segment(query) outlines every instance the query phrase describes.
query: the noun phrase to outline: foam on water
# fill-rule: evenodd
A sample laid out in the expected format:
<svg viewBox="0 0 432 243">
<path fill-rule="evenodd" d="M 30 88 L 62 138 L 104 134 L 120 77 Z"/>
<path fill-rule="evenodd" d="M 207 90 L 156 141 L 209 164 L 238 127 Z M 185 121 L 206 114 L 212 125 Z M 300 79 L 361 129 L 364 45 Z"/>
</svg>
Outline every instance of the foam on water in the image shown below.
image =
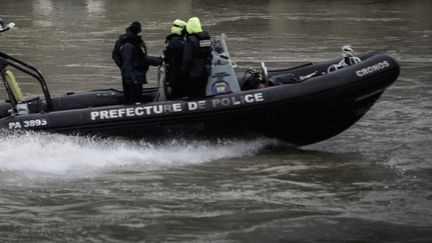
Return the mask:
<svg viewBox="0 0 432 243">
<path fill-rule="evenodd" d="M 92 137 L 69 136 L 54 134 L 26 133 L 17 135 L 7 135 L 0 138 L 0 171 L 25 171 L 55 174 L 63 174 L 82 171 L 111 169 L 116 167 L 129 168 L 147 168 L 152 169 L 165 166 L 176 166 L 201 163 L 226 158 L 232 158 L 256 154 L 261 148 L 276 142 L 273 140 L 265 139 L 247 140 L 227 140 L 215 142 L 191 141 L 172 140 L 161 143 L 148 142 L 143 140 L 135 141 L 116 139 L 103 139 Z"/>
</svg>

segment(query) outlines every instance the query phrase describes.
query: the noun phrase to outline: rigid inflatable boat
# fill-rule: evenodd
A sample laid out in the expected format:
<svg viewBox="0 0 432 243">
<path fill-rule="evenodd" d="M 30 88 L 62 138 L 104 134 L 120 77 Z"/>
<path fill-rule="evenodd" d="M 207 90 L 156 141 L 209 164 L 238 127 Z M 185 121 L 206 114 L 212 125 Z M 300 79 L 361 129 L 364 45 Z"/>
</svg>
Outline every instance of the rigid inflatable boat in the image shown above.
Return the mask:
<svg viewBox="0 0 432 243">
<path fill-rule="evenodd" d="M 212 73 L 209 78 L 206 92 L 207 96 L 197 100 L 192 100 L 185 98 L 170 100 L 165 98 L 168 85 L 163 82 L 164 73 L 162 68 L 158 85 L 143 88 L 143 101 L 135 104 L 125 104 L 122 91 L 110 89 L 76 93 L 68 93 L 62 96 L 52 97 L 41 73 L 35 68 L 26 63 L 4 53 L 0 53 L 0 69 L 5 89 L 9 99 L 0 104 L 0 128 L 7 131 L 24 130 L 32 130 L 86 135 L 121 136 L 140 138 L 216 138 L 262 136 L 279 139 L 297 146 L 312 144 L 332 137 L 344 131 L 365 115 L 386 89 L 390 85 L 399 77 L 399 66 L 395 59 L 383 52 L 373 52 L 357 56 L 354 63 L 346 65 L 339 59 L 307 64 L 283 70 L 268 70 L 263 63 L 258 71 L 251 69 L 243 76 L 237 78 L 226 48 L 215 48 L 212 65 Z M 19 71 L 31 76 L 40 83 L 44 95 L 24 99 L 12 72 Z M 250 80 L 254 80 L 265 84 L 263 89 L 251 87 Z"/>
</svg>

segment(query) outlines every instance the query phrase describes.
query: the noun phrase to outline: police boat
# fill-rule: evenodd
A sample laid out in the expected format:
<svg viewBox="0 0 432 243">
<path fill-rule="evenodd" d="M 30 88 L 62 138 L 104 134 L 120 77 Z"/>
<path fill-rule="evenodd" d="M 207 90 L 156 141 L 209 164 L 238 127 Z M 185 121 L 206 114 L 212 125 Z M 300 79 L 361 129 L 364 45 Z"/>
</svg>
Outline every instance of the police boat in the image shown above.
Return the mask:
<svg viewBox="0 0 432 243">
<path fill-rule="evenodd" d="M 384 52 L 373 52 L 353 57 L 352 49 L 348 46 L 343 48 L 343 58 L 302 65 L 297 67 L 279 70 L 268 70 L 263 62 L 258 70 L 250 69 L 243 75 L 236 74 L 223 37 L 216 42 L 213 55 L 212 68 L 206 90 L 206 97 L 196 100 L 191 100 L 186 98 L 171 100 L 165 98 L 170 86 L 164 82 L 164 67 L 161 65 L 158 85 L 143 88 L 143 101 L 135 104 L 125 104 L 122 92 L 114 89 L 98 90 L 87 92 L 73 93 L 52 97 L 43 76 L 38 69 L 14 57 L 0 52 L 0 71 L 8 99 L 0 104 L 0 127 L 3 131 L 30 130 L 83 135 L 118 136 L 159 139 L 172 138 L 195 138 L 202 139 L 261 136 L 283 140 L 295 146 L 302 146 L 322 141 L 341 133 L 362 118 L 388 87 L 399 77 L 399 67 L 398 62 Z M 41 85 L 42 96 L 24 98 L 13 72 L 18 71 L 30 76 Z"/>
</svg>

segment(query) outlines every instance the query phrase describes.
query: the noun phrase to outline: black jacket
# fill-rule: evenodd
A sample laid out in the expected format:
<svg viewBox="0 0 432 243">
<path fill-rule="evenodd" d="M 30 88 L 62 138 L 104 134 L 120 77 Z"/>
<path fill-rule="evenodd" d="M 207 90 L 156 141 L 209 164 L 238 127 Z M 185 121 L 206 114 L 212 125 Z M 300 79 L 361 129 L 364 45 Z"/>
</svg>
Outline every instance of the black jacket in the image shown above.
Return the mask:
<svg viewBox="0 0 432 243">
<path fill-rule="evenodd" d="M 210 73 L 208 67 L 210 66 L 212 57 L 211 52 L 211 40 L 210 35 L 204 31 L 199 33 L 195 33 L 188 36 L 184 49 L 181 70 L 182 75 L 190 79 L 195 79 L 206 80 Z"/>
<path fill-rule="evenodd" d="M 182 59 L 185 42 L 182 36 L 180 36 L 176 34 L 172 34 L 166 37 L 166 49 L 164 52 L 165 61 L 167 64 L 167 80 L 172 84 L 174 84 L 178 82 L 179 78 L 180 70 L 182 63 Z"/>
<path fill-rule="evenodd" d="M 123 81 L 127 83 L 132 82 L 146 83 L 146 73 L 148 70 L 149 65 L 158 66 L 161 62 L 161 58 L 147 55 L 147 49 L 145 44 L 141 37 L 135 35 L 130 31 L 128 30 L 125 36 L 124 43 L 121 48 L 121 55 L 123 64 L 122 69 L 122 73 Z"/>
</svg>

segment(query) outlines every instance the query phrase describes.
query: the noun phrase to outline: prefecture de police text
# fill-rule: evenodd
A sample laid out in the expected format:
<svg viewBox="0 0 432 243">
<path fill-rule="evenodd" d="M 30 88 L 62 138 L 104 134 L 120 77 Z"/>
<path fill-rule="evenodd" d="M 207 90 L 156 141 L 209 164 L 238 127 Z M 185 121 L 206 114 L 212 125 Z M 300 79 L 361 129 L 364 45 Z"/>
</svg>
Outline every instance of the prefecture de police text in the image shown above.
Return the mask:
<svg viewBox="0 0 432 243">
<path fill-rule="evenodd" d="M 125 108 L 113 109 L 98 111 L 92 111 L 90 114 L 91 120 L 98 120 L 113 119 L 127 117 L 134 117 L 157 114 L 183 112 L 182 103 L 172 103 L 170 104 L 165 104 L 153 105 L 134 107 Z M 214 108 L 224 107 L 231 106 L 235 106 L 243 104 L 248 104 L 260 102 L 264 102 L 264 98 L 262 93 L 255 93 L 253 94 L 249 94 L 236 97 L 227 97 L 208 100 L 193 101 L 187 102 L 186 109 L 190 111 L 205 109 L 209 107 Z"/>
</svg>

